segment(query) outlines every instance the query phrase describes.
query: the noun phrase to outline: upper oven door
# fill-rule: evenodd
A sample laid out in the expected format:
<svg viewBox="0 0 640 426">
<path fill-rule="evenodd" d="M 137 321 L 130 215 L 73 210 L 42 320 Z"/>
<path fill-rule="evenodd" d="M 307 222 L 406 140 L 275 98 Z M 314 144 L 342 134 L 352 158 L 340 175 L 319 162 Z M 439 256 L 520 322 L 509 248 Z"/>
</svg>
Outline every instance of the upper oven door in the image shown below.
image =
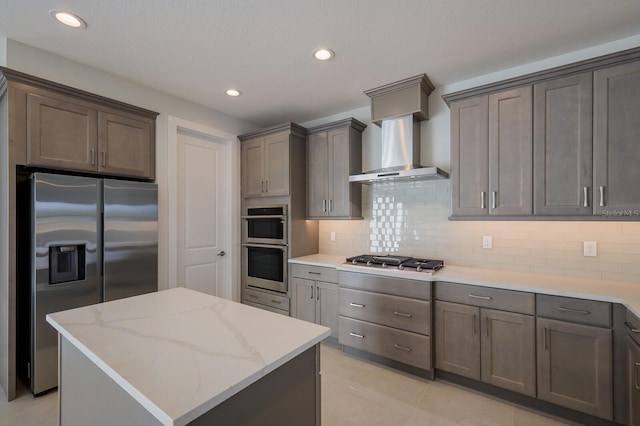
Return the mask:
<svg viewBox="0 0 640 426">
<path fill-rule="evenodd" d="M 243 243 L 269 244 L 286 245 L 288 242 L 287 233 L 286 206 L 276 206 L 274 207 L 265 207 L 247 208 L 245 216 L 242 216 L 243 222 Z"/>
</svg>

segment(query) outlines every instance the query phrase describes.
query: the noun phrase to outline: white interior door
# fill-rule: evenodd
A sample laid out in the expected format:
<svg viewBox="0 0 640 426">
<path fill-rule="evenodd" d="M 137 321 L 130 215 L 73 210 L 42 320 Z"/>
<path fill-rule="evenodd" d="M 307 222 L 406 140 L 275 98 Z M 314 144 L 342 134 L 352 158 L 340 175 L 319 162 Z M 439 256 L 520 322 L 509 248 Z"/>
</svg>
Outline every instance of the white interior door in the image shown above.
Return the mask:
<svg viewBox="0 0 640 426">
<path fill-rule="evenodd" d="M 228 189 L 230 141 L 219 140 L 210 136 L 178 128 L 177 142 L 177 218 L 178 266 L 177 275 L 178 285 L 221 297 L 231 297 L 230 258 L 227 254 L 231 252 L 230 219 L 231 204 Z"/>
</svg>

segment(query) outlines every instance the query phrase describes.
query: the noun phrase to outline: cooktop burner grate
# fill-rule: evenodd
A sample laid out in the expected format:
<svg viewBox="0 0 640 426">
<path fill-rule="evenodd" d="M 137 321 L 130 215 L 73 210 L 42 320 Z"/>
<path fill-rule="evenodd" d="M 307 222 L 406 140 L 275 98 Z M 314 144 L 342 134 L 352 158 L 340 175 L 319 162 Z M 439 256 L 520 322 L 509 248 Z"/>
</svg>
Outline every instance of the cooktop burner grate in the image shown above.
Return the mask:
<svg viewBox="0 0 640 426">
<path fill-rule="evenodd" d="M 420 272 L 430 272 L 432 273 L 442 268 L 444 265 L 443 260 L 422 259 L 396 255 L 376 255 L 365 254 L 347 258 L 346 261 L 355 265 L 360 264 L 364 264 L 367 266 L 378 266 L 384 268 L 391 267 L 395 267 L 400 270 L 411 269 Z"/>
</svg>

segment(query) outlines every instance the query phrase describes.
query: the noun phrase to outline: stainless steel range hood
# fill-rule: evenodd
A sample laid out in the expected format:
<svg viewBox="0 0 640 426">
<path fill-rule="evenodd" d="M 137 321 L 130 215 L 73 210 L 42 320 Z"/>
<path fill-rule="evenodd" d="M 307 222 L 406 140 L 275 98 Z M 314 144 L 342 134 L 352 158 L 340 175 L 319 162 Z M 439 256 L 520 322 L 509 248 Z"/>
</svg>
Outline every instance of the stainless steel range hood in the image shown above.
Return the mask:
<svg viewBox="0 0 640 426">
<path fill-rule="evenodd" d="M 428 119 L 428 95 L 433 91 L 433 86 L 424 73 L 420 75 L 365 92 L 371 99 L 372 122 L 382 126 L 381 155 L 382 159 L 380 168 L 349 177 L 349 182 L 367 184 L 389 181 L 404 180 L 432 180 L 449 178 L 447 173 L 435 166 L 427 167 L 420 165 L 420 121 Z"/>
</svg>

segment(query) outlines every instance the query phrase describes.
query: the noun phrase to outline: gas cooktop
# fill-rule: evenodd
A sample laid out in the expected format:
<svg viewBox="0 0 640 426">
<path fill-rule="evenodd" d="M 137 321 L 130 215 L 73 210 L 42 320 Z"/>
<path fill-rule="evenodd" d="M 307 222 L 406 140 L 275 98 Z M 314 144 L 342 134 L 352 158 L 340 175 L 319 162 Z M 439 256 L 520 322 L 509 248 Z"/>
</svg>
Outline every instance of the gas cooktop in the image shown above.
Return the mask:
<svg viewBox="0 0 640 426">
<path fill-rule="evenodd" d="M 385 268 L 392 267 L 401 270 L 413 270 L 419 272 L 433 273 L 445 266 L 442 260 L 423 259 L 408 257 L 410 256 L 390 255 L 376 255 L 364 254 L 348 258 L 345 260 L 355 265 L 362 264 L 368 266 L 374 266 Z"/>
</svg>

